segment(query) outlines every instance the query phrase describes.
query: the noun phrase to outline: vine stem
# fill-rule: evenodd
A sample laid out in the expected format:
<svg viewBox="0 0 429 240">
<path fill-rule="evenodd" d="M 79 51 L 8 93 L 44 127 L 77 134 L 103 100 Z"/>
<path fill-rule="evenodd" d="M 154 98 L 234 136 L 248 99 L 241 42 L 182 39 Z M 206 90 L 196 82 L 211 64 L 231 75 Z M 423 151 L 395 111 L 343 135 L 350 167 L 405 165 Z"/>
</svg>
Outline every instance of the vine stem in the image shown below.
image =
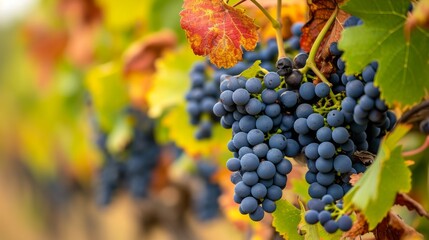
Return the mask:
<svg viewBox="0 0 429 240">
<path fill-rule="evenodd" d="M 320 71 L 317 67 L 315 60 L 315 57 L 319 47 L 321 43 L 328 31 L 335 19 L 338 13 L 338 8 L 337 6 L 332 14 L 328 20 L 325 24 L 321 31 L 314 42 L 309 54 L 309 56 L 306 62 L 306 65 L 299 71 L 304 74 L 310 69 L 319 77 L 321 81 L 329 85 L 329 86 L 333 86 Z"/>
<path fill-rule="evenodd" d="M 278 49 L 278 59 L 286 57 L 286 54 L 283 45 L 283 38 L 281 28 L 282 30 L 281 17 L 282 0 L 277 0 L 277 20 L 256 0 L 251 0 L 252 3 L 261 10 L 264 15 L 268 18 L 271 23 L 272 27 L 275 29 L 276 33 L 276 41 Z"/>
<path fill-rule="evenodd" d="M 418 148 L 413 150 L 407 151 L 402 153 L 402 156 L 407 157 L 415 155 L 420 153 L 427 149 L 429 146 L 429 136 L 427 136 L 424 143 Z"/>
</svg>

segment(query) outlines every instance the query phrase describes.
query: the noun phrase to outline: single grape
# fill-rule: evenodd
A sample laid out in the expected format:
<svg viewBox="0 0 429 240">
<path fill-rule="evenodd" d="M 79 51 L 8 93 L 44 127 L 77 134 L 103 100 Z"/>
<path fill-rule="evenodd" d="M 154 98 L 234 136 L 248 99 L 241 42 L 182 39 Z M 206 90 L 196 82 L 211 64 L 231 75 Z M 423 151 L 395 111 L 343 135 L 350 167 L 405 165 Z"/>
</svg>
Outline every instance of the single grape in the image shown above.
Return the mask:
<svg viewBox="0 0 429 240">
<path fill-rule="evenodd" d="M 318 113 L 311 113 L 307 118 L 307 125 L 309 129 L 316 131 L 322 127 L 324 126 L 324 117 Z"/>
<path fill-rule="evenodd" d="M 259 177 L 255 171 L 250 171 L 252 172 L 245 172 L 242 177 L 242 181 L 248 186 L 252 186 L 259 182 Z"/>
<path fill-rule="evenodd" d="M 245 214 L 246 212 L 246 214 L 254 212 L 257 208 L 258 207 L 258 203 L 256 199 L 252 197 L 248 196 L 250 197 L 247 197 L 243 198 L 240 204 L 240 207 Z"/>
<path fill-rule="evenodd" d="M 315 96 L 315 87 L 313 83 L 311 82 L 306 82 L 301 85 L 299 89 L 299 93 L 302 99 L 309 101 L 313 99 Z"/>
<path fill-rule="evenodd" d="M 320 214 L 317 211 L 313 210 L 308 210 L 305 214 L 304 219 L 305 217 L 305 221 L 309 224 L 316 224 L 319 220 L 318 215 Z"/>
<path fill-rule="evenodd" d="M 300 53 L 296 55 L 293 60 L 294 64 L 294 67 L 300 69 L 298 68 L 303 68 L 306 64 L 306 62 L 308 58 L 308 54 L 304 53 Z"/>
<path fill-rule="evenodd" d="M 338 223 L 333 220 L 330 220 L 328 221 L 323 225 L 325 230 L 329 233 L 335 233 L 338 229 Z"/>
<path fill-rule="evenodd" d="M 261 92 L 262 90 L 262 84 L 260 80 L 260 79 L 254 77 L 249 79 L 246 82 L 245 87 L 248 91 L 250 93 L 257 94 Z"/>
<path fill-rule="evenodd" d="M 250 196 L 251 190 L 251 188 L 244 183 L 245 182 L 239 181 L 235 186 L 234 190 L 236 195 L 242 198 L 244 198 Z"/>
<path fill-rule="evenodd" d="M 262 203 L 262 207 L 265 212 L 271 213 L 275 211 L 276 210 L 276 206 L 275 202 L 269 199 L 264 199 Z"/>
<path fill-rule="evenodd" d="M 327 97 L 329 95 L 330 89 L 329 85 L 325 84 L 327 83 L 322 82 L 320 83 L 318 83 L 315 88 L 315 92 L 316 96 L 320 97 L 321 98 Z"/>
<path fill-rule="evenodd" d="M 263 179 L 269 179 L 273 178 L 276 172 L 276 168 L 274 164 L 272 162 L 268 161 L 264 161 L 260 163 L 257 169 L 257 173 L 260 178 Z"/>
<path fill-rule="evenodd" d="M 343 127 L 336 127 L 338 128 L 334 128 L 334 130 L 332 132 L 332 139 L 333 139 L 335 143 L 340 144 L 346 143 L 349 139 L 350 135 L 347 129 Z"/>
<path fill-rule="evenodd" d="M 273 72 L 268 72 L 264 77 L 264 82 L 265 86 L 269 89 L 273 89 L 277 88 L 280 84 L 280 77 L 277 73 Z"/>
<path fill-rule="evenodd" d="M 240 162 L 241 161 L 237 158 L 230 158 L 227 162 L 226 164 L 228 169 L 229 170 L 233 172 L 235 171 L 239 171 L 241 167 Z"/>
<path fill-rule="evenodd" d="M 335 154 L 336 150 L 334 145 L 330 142 L 322 142 L 318 147 L 318 152 L 321 157 L 327 159 L 332 158 Z"/>
<path fill-rule="evenodd" d="M 329 211 L 323 210 L 325 211 L 321 211 L 318 215 L 319 220 L 322 225 L 329 221 L 330 219 L 331 221 L 331 213 Z"/>
<path fill-rule="evenodd" d="M 353 224 L 352 220 L 351 219 L 348 215 L 344 215 L 340 217 L 337 222 L 338 222 L 338 226 L 340 230 L 345 232 L 350 230 Z"/>
<path fill-rule="evenodd" d="M 256 210 L 253 212 L 249 214 L 250 218 L 254 221 L 259 221 L 263 219 L 264 215 L 264 209 L 263 211 L 262 207 L 258 206 Z"/>
<path fill-rule="evenodd" d="M 265 187 L 262 183 L 258 183 L 251 187 L 251 192 L 252 196 L 256 198 L 256 199 L 260 199 L 264 198 L 267 194 L 267 190 L 266 185 Z"/>
<path fill-rule="evenodd" d="M 247 154 L 245 154 L 241 159 L 241 169 L 244 171 L 254 171 L 258 168 L 259 164 L 259 158 L 255 154 L 249 153 Z"/>
</svg>

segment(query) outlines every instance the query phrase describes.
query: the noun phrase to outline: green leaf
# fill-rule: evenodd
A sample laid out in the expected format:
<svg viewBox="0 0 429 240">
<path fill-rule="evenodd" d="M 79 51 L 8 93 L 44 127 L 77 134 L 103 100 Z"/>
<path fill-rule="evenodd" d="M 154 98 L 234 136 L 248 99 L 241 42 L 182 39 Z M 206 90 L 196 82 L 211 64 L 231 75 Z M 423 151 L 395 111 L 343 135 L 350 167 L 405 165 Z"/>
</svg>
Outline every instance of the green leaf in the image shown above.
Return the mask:
<svg viewBox="0 0 429 240">
<path fill-rule="evenodd" d="M 277 207 L 276 210 L 273 214 L 273 225 L 277 232 L 279 232 L 285 239 L 289 239 L 293 240 L 298 239 L 304 239 L 298 232 L 297 227 L 301 220 L 301 211 L 294 206 L 286 200 L 283 199 L 276 202 Z"/>
<path fill-rule="evenodd" d="M 125 106 L 129 104 L 129 100 L 126 88 L 126 85 L 123 78 L 119 62 L 111 62 L 93 68 L 89 71 L 86 77 L 86 86 L 91 94 L 91 98 L 98 121 L 103 131 L 109 132 L 113 129 L 119 116 L 121 115 Z"/>
<path fill-rule="evenodd" d="M 395 129 L 383 142 L 375 160 L 355 186 L 345 195 L 344 200 L 345 206 L 352 204 L 364 214 L 369 224 L 369 229 L 374 229 L 377 225 L 387 214 L 394 202 L 397 192 L 408 192 L 411 188 L 411 173 L 409 169 L 406 165 L 402 156 L 401 146 L 398 146 L 398 141 L 411 129 L 407 126 L 399 125 Z"/>
<path fill-rule="evenodd" d="M 300 197 L 300 199 L 306 202 L 311 199 L 311 198 L 308 193 L 308 191 L 309 185 L 303 177 L 302 179 L 296 178 L 292 178 L 290 181 L 292 185 L 292 189 L 293 193 L 294 193 Z"/>
<path fill-rule="evenodd" d="M 108 136 L 107 143 L 107 147 L 110 152 L 116 154 L 120 153 L 126 146 L 130 141 L 132 136 L 132 128 L 131 123 L 128 118 L 127 116 L 123 115 L 123 116 L 119 118 L 112 131 Z"/>
<path fill-rule="evenodd" d="M 190 83 L 189 72 L 193 64 L 199 60 L 202 60 L 203 58 L 195 56 L 190 48 L 184 47 L 176 51 L 168 52 L 167 51 L 161 59 L 157 60 L 156 65 L 157 70 L 153 79 L 153 84 L 147 97 L 149 105 L 149 115 L 154 118 L 160 117 L 164 113 L 170 108 L 185 103 L 185 96 L 190 87 Z"/>
<path fill-rule="evenodd" d="M 247 79 L 251 78 L 256 76 L 259 71 L 262 71 L 267 72 L 267 70 L 266 70 L 261 67 L 260 68 L 261 60 L 258 60 L 254 62 L 252 66 L 242 72 L 240 75 L 241 76 L 245 77 Z"/>
<path fill-rule="evenodd" d="M 404 24 L 406 20 L 406 16 L 410 1 L 408 0 L 388 0 L 384 1 L 374 0 L 350 0 L 343 5 L 342 9 L 353 15 L 362 19 L 364 24 L 360 26 L 352 27 L 345 29 L 339 42 L 339 48 L 344 50 L 343 58 L 346 63 L 346 74 L 353 74 L 361 72 L 364 67 L 373 61 L 378 61 L 379 65 L 377 73 L 374 80 L 376 85 L 380 87 L 381 91 L 381 97 L 390 105 L 396 102 L 406 105 L 411 105 L 421 100 L 427 92 L 429 88 L 429 81 L 426 80 L 429 75 L 429 32 L 421 28 L 416 28 L 411 32 L 410 41 L 407 43 L 404 33 Z"/>
</svg>

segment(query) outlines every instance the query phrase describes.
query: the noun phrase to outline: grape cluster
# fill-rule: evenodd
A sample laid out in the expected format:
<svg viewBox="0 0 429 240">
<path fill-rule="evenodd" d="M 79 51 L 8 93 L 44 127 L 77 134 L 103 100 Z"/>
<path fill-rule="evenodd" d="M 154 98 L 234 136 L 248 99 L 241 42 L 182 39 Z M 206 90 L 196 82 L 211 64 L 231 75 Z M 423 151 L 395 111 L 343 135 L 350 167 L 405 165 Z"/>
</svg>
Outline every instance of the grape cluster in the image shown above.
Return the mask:
<svg viewBox="0 0 429 240">
<path fill-rule="evenodd" d="M 211 137 L 212 131 L 212 122 L 216 122 L 218 121 L 217 117 L 212 114 L 212 109 L 217 100 L 219 96 L 219 83 L 215 81 L 206 81 L 207 77 L 206 68 L 206 64 L 203 62 L 197 62 L 193 67 L 190 74 L 191 84 L 191 88 L 188 92 L 186 96 L 187 104 L 187 111 L 190 117 L 190 121 L 192 125 L 199 125 L 198 129 L 195 134 L 195 139 L 203 139 Z"/>
<path fill-rule="evenodd" d="M 233 135 L 232 139 L 228 144 L 228 148 L 235 156 L 227 161 L 227 168 L 233 172 L 231 180 L 235 185 L 235 192 L 234 201 L 240 204 L 239 210 L 244 214 L 249 214 L 252 220 L 259 221 L 264 217 L 264 211 L 271 213 L 276 209 L 275 201 L 279 200 L 282 196 L 282 190 L 286 185 L 288 173 L 293 169 L 289 160 L 285 159 L 285 155 L 295 155 L 299 152 L 294 145 L 281 132 L 281 125 L 285 117 L 278 99 L 284 90 L 281 86 L 280 76 L 274 72 L 269 72 L 261 78 L 255 77 L 248 79 L 241 77 L 226 75 L 222 76 L 220 101 L 214 105 L 213 112 L 221 118 L 220 123 L 226 129 L 232 128 Z"/>
<path fill-rule="evenodd" d="M 197 164 L 197 171 L 199 176 L 202 180 L 203 184 L 202 192 L 198 192 L 197 197 L 195 204 L 195 207 L 198 218 L 202 220 L 209 220 L 215 217 L 219 214 L 220 207 L 219 204 L 218 199 L 222 192 L 219 184 L 215 183 L 212 178 L 217 171 L 218 170 L 216 166 L 212 164 L 210 164 L 206 161 L 198 161 Z"/>
<path fill-rule="evenodd" d="M 312 114 L 306 120 L 308 129 L 316 131 L 316 141 L 310 143 L 303 149 L 307 159 L 308 171 L 305 176 L 306 180 L 310 185 L 308 194 L 313 198 L 309 203 L 305 218 L 308 223 L 313 224 L 320 222 L 324 227 L 326 231 L 331 233 L 337 230 L 348 231 L 352 225 L 352 221 L 348 215 L 340 214 L 341 210 L 335 203 L 343 197 L 351 187 L 349 182 L 351 174 L 364 172 L 366 167 L 355 154 L 356 151 L 367 151 L 376 154 L 382 137 L 393 128 L 396 122 L 396 117 L 393 112 L 388 111 L 388 107 L 380 98 L 380 93 L 378 88 L 374 86 L 373 80 L 377 70 L 377 63 L 371 63 L 361 74 L 353 75 L 345 75 L 344 70 L 345 65 L 341 57 L 341 52 L 337 47 L 337 43 L 331 43 L 330 52 L 336 59 L 337 72 L 332 74 L 329 79 L 332 86 L 330 101 L 336 102 L 333 106 L 316 104 L 316 108 L 320 113 Z M 345 22 L 346 27 L 362 23 L 359 19 L 352 17 Z M 296 126 L 305 129 L 304 124 Z"/>
<path fill-rule="evenodd" d="M 305 217 L 308 223 L 313 224 L 320 222 L 329 233 L 339 230 L 348 231 L 352 225 L 351 218 L 342 211 L 341 199 L 350 189 L 350 175 L 363 172 L 368 168 L 356 155 L 356 151 L 366 151 L 376 154 L 382 137 L 395 126 L 396 118 L 380 98 L 380 92 L 373 82 L 377 69 L 377 63 L 372 63 L 360 74 L 349 76 L 344 73 L 344 63 L 341 57 L 342 52 L 337 48 L 337 42 L 330 45 L 330 51 L 333 56 L 337 71 L 331 74 L 328 79 L 329 83 L 319 82 L 311 70 L 303 72 L 309 54 L 299 53 L 294 59 L 284 58 L 277 60 L 277 71 L 247 79 L 236 76 L 222 76 L 220 86 L 221 93 L 219 102 L 214 105 L 213 113 L 221 118 L 220 123 L 225 128 L 232 128 L 233 136 L 228 145 L 229 150 L 234 153 L 234 157 L 228 160 L 227 167 L 232 173 L 231 180 L 235 185 L 234 201 L 240 204 L 240 211 L 244 214 L 250 214 L 250 218 L 257 221 L 263 218 L 265 212 L 275 211 L 275 201 L 281 198 L 281 190 L 286 184 L 286 174 L 291 171 L 291 164 L 285 157 L 295 157 L 304 156 L 307 161 L 308 171 L 304 177 L 309 184 L 308 192 L 311 197 Z M 346 21 L 345 26 L 349 26 L 363 23 L 357 18 L 353 17 Z M 270 189 L 279 189 L 280 193 L 270 194 Z M 283 172 L 281 164 L 287 166 Z"/>
<path fill-rule="evenodd" d="M 334 200 L 331 195 L 326 195 L 321 199 L 312 199 L 308 201 L 307 206 L 310 210 L 307 211 L 304 218 L 307 223 L 311 224 L 315 224 L 318 222 L 323 225 L 325 230 L 329 233 L 334 233 L 339 229 L 342 231 L 346 231 L 350 230 L 353 224 L 351 218 L 347 215 L 341 215 L 340 212 L 343 208 L 341 203 L 334 204 Z"/>
<path fill-rule="evenodd" d="M 128 159 L 125 163 L 126 167 L 126 175 L 129 190 L 136 199 L 146 197 L 148 196 L 152 175 L 157 165 L 160 152 L 160 146 L 156 143 L 154 133 L 154 123 L 143 111 L 133 110 L 131 114 L 136 121 L 135 122 L 133 138 L 131 144 L 130 151 L 130 155 Z"/>
<path fill-rule="evenodd" d="M 99 178 L 98 193 L 97 202 L 102 206 L 107 205 L 111 202 L 115 191 L 125 184 L 133 196 L 133 197 L 139 199 L 147 196 L 149 189 L 153 172 L 157 164 L 160 148 L 155 141 L 153 132 L 154 126 L 154 122 L 144 113 L 138 110 L 132 109 L 127 109 L 127 113 L 133 118 L 135 123 L 133 131 L 133 137 L 128 147 L 119 155 L 115 155 L 109 152 L 107 148 L 107 135 L 100 132 L 97 144 L 103 155 L 105 162 L 100 171 Z M 126 156 L 126 161 L 121 160 L 122 155 Z"/>
</svg>

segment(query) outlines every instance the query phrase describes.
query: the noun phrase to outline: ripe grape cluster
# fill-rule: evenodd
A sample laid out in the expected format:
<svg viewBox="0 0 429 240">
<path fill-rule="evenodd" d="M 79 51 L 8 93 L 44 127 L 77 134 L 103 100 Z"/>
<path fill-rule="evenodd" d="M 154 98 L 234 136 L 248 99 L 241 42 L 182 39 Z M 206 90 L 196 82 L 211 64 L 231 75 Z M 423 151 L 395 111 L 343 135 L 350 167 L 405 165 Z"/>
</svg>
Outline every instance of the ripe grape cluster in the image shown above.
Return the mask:
<svg viewBox="0 0 429 240">
<path fill-rule="evenodd" d="M 348 76 L 344 72 L 344 63 L 341 57 L 342 52 L 337 48 L 337 42 L 329 46 L 338 70 L 331 74 L 327 82 L 319 82 L 312 71 L 303 71 L 309 54 L 299 53 L 294 59 L 284 58 L 277 60 L 277 72 L 270 72 L 247 79 L 239 76 L 222 75 L 220 83 L 220 101 L 213 106 L 214 114 L 221 117 L 220 122 L 224 128 L 232 128 L 233 136 L 227 147 L 235 156 L 227 161 L 227 168 L 233 172 L 231 179 L 235 186 L 234 201 L 240 204 L 240 211 L 256 221 L 262 219 L 265 211 L 270 213 L 275 210 L 275 201 L 282 197 L 281 191 L 286 185 L 287 174 L 291 171 L 291 164 L 285 157 L 294 157 L 305 156 L 308 168 L 305 178 L 310 185 L 308 191 L 311 198 L 305 218 L 309 224 L 321 223 L 327 232 L 348 231 L 352 225 L 352 221 L 342 208 L 341 200 L 351 187 L 349 181 L 352 174 L 364 172 L 367 167 L 360 159 L 358 152 L 365 151 L 376 154 L 382 137 L 395 126 L 396 118 L 380 97 L 380 92 L 373 82 L 377 69 L 377 63 L 372 63 L 360 74 Z M 348 26 L 362 23 L 354 16 L 345 22 Z"/>
<path fill-rule="evenodd" d="M 275 65 L 277 53 L 277 44 L 275 39 L 269 39 L 265 45 L 258 44 L 254 51 L 244 51 L 243 60 L 232 67 L 227 69 L 218 68 L 207 61 L 203 62 L 199 62 L 194 65 L 190 73 L 191 87 L 186 95 L 187 107 L 187 111 L 190 117 L 190 123 L 198 128 L 195 134 L 195 139 L 206 139 L 211 137 L 213 124 L 219 123 L 218 117 L 212 114 L 212 110 L 213 106 L 219 98 L 220 90 L 219 91 L 220 77 L 225 74 L 230 75 L 237 75 L 247 69 L 257 60 L 261 61 L 261 67 L 269 71 L 276 71 Z M 291 26 L 292 37 L 285 41 L 286 46 L 293 51 L 301 50 L 299 44 L 303 23 L 296 23 Z"/>
<path fill-rule="evenodd" d="M 221 118 L 220 123 L 225 128 L 232 128 L 233 136 L 228 145 L 229 150 L 234 153 L 234 157 L 227 160 L 227 168 L 233 172 L 231 179 L 235 186 L 235 192 L 234 201 L 240 204 L 239 210 L 244 214 L 249 214 L 252 220 L 259 221 L 264 217 L 264 211 L 271 213 L 277 208 L 275 202 L 282 197 L 282 190 L 286 185 L 288 173 L 293 169 L 289 160 L 285 159 L 285 155 L 297 155 L 296 142 L 289 142 L 281 132 L 281 125 L 285 117 L 279 99 L 284 90 L 281 86 L 280 76 L 274 72 L 269 72 L 261 78 L 255 77 L 248 79 L 236 76 L 223 75 L 220 87 L 221 91 L 220 100 L 213 108 L 213 112 Z"/>
<path fill-rule="evenodd" d="M 98 194 L 97 202 L 102 206 L 107 205 L 111 202 L 114 194 L 118 188 L 125 185 L 135 199 L 145 198 L 148 194 L 153 172 L 157 164 L 160 148 L 155 141 L 153 132 L 154 124 L 152 120 L 144 113 L 138 110 L 132 109 L 127 109 L 127 113 L 134 119 L 135 124 L 133 130 L 133 138 L 123 153 L 119 155 L 111 153 L 107 148 L 107 135 L 100 132 L 97 144 L 104 157 L 105 162 L 100 171 L 99 177 Z M 127 158 L 122 160 L 123 155 Z"/>
</svg>

